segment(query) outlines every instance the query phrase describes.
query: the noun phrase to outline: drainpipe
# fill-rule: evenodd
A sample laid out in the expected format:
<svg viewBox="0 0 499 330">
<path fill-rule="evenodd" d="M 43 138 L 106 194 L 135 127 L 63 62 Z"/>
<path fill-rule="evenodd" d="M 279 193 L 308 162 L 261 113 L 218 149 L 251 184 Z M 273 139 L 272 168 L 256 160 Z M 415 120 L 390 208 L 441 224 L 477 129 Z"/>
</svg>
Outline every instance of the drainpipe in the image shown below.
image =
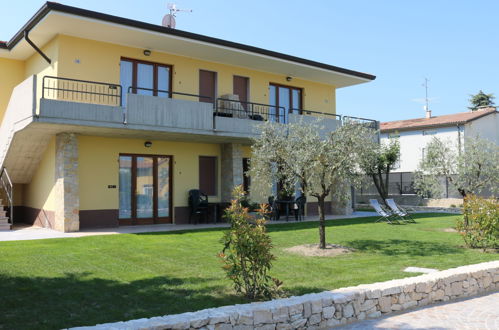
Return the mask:
<svg viewBox="0 0 499 330">
<path fill-rule="evenodd" d="M 462 140 L 461 135 L 461 125 L 458 124 L 457 126 L 458 138 L 458 152 L 460 156 L 461 154 L 462 143 L 461 140 Z"/>
<path fill-rule="evenodd" d="M 29 37 L 29 32 L 30 31 L 26 30 L 24 32 L 24 38 L 28 44 L 32 46 L 35 51 L 39 53 L 49 64 L 51 64 L 51 60 L 42 50 L 37 47 Z"/>
</svg>

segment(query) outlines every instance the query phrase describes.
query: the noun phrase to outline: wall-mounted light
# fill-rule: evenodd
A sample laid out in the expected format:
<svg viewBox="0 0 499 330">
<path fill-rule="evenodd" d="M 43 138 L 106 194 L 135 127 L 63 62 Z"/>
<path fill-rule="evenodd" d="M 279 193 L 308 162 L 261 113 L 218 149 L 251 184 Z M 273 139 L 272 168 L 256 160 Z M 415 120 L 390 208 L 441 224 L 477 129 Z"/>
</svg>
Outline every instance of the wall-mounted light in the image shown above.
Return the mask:
<svg viewBox="0 0 499 330">
<path fill-rule="evenodd" d="M 146 141 L 145 143 L 144 141 L 144 145 L 146 148 L 150 148 L 152 146 L 152 142 L 150 141 Z"/>
<path fill-rule="evenodd" d="M 146 49 L 146 50 L 143 51 L 143 54 L 146 56 L 150 56 L 151 54 L 151 50 Z"/>
<path fill-rule="evenodd" d="M 286 79 L 286 81 L 290 82 L 293 78 L 291 76 L 287 76 Z"/>
</svg>

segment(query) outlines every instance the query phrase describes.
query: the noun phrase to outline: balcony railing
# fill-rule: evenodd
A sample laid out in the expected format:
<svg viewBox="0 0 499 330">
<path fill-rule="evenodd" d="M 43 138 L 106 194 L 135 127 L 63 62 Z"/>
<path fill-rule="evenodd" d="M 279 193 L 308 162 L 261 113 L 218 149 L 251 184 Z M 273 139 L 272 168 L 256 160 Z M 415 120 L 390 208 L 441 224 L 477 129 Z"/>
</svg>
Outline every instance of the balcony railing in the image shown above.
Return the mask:
<svg viewBox="0 0 499 330">
<path fill-rule="evenodd" d="M 342 117 L 343 123 L 358 123 L 364 125 L 369 128 L 375 129 L 375 130 L 379 129 L 379 122 L 375 120 L 371 119 L 356 117 L 348 116 L 344 116 Z"/>
<path fill-rule="evenodd" d="M 121 106 L 122 96 L 122 89 L 121 85 L 111 83 L 90 81 L 81 80 L 58 77 L 50 76 L 44 76 L 42 80 L 42 98 L 47 99 L 53 99 L 69 101 L 104 105 Z"/>
<path fill-rule="evenodd" d="M 213 98 L 211 97 L 203 96 L 195 94 L 176 92 L 166 90 L 154 89 L 138 87 L 134 87 L 130 86 L 127 91 L 130 94 L 138 94 L 154 96 L 173 98 L 174 95 L 178 96 L 182 96 L 188 98 L 193 98 L 203 102 L 209 103 L 213 103 Z"/>
<path fill-rule="evenodd" d="M 309 110 L 296 108 L 291 108 L 288 113 L 294 113 L 302 115 L 309 115 L 317 117 L 321 117 L 335 119 L 339 121 L 343 120 L 342 119 L 342 116 L 337 114 L 328 113 Z"/>
<path fill-rule="evenodd" d="M 379 129 L 379 123 L 375 120 L 365 118 L 346 116 L 303 109 L 297 109 L 293 108 L 288 110 L 281 106 L 242 101 L 228 98 L 214 98 L 201 95 L 164 90 L 139 87 L 128 87 L 127 92 L 130 94 L 140 94 L 170 98 L 190 100 L 209 103 L 213 103 L 213 112 L 214 118 L 219 117 L 226 117 L 259 121 L 270 121 L 283 123 L 287 123 L 289 118 L 289 114 L 297 114 L 334 119 L 343 123 L 353 122 L 360 123 L 374 129 Z M 121 85 L 112 83 L 90 81 L 50 76 L 44 76 L 42 80 L 42 98 L 103 105 L 120 106 L 124 106 L 124 99 Z"/>
<path fill-rule="evenodd" d="M 228 117 L 261 121 L 285 122 L 286 116 L 286 111 L 284 107 L 275 106 L 266 104 L 233 100 L 225 98 L 218 98 L 216 104 L 215 113 L 214 111 L 215 116 Z"/>
</svg>

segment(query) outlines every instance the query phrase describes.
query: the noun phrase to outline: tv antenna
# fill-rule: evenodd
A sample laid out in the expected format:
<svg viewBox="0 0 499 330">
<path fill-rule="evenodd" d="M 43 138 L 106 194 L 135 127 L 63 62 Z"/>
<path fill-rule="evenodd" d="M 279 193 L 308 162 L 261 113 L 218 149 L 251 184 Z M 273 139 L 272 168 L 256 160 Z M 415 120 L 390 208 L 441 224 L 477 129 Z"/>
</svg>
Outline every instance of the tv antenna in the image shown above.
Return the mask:
<svg viewBox="0 0 499 330">
<path fill-rule="evenodd" d="M 429 106 L 428 89 L 428 83 L 429 79 L 425 77 L 424 79 L 424 83 L 422 85 L 425 89 L 425 105 L 424 107 L 425 111 L 429 111 Z"/>
<path fill-rule="evenodd" d="M 167 6 L 170 12 L 169 14 L 165 15 L 162 21 L 162 26 L 170 28 L 175 29 L 176 25 L 176 21 L 175 18 L 177 13 L 180 12 L 192 12 L 192 10 L 188 9 L 178 9 L 175 3 L 168 3 Z"/>
</svg>

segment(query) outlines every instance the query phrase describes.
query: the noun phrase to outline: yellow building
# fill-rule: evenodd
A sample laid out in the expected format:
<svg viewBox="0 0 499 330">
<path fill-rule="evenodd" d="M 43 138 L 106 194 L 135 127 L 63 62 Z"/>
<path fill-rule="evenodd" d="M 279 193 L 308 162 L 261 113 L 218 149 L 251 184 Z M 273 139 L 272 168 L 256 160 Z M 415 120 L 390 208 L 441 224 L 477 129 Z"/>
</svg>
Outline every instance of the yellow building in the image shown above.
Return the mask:
<svg viewBox="0 0 499 330">
<path fill-rule="evenodd" d="M 251 139 L 255 137 L 255 127 L 266 119 L 286 124 L 307 116 L 323 116 L 332 130 L 342 123 L 336 112 L 336 89 L 371 81 L 375 76 L 246 45 L 54 3 L 46 3 L 9 42 L 0 43 L 0 160 L 5 191 L 4 204 L 12 199 L 14 222 L 33 223 L 63 231 L 76 231 L 81 228 L 160 223 L 185 223 L 189 221 L 188 191 L 196 188 L 207 194 L 210 203 L 221 204 L 229 201 L 231 188 L 238 184 L 250 185 L 242 173 L 251 155 Z M 9 180 L 14 184 L 12 197 Z"/>
</svg>

